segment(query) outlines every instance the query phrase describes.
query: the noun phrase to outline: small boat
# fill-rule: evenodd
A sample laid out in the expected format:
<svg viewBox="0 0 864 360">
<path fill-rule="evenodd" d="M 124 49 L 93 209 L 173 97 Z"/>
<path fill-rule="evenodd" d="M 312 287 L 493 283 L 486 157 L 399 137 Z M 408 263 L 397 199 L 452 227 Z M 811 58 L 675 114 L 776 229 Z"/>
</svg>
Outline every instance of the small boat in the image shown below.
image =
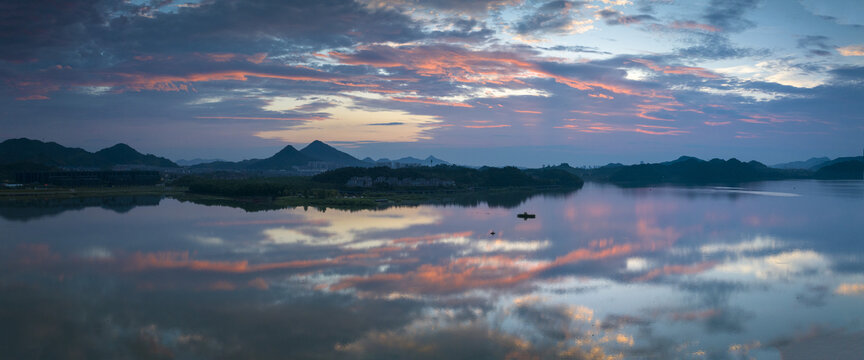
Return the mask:
<svg viewBox="0 0 864 360">
<path fill-rule="evenodd" d="M 534 214 L 530 214 L 526 212 L 524 212 L 520 214 L 517 214 L 517 217 L 520 218 L 524 220 L 531 219 L 533 219 L 537 216 Z"/>
</svg>

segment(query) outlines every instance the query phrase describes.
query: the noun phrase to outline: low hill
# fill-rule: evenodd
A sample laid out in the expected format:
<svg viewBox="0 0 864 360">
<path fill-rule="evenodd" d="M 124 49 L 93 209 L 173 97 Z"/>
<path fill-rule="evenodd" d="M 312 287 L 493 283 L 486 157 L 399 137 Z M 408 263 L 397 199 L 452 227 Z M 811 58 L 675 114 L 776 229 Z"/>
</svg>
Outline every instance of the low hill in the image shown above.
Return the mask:
<svg viewBox="0 0 864 360">
<path fill-rule="evenodd" d="M 10 139 L 0 143 L 0 164 L 29 163 L 56 166 L 95 166 L 95 160 L 92 153 L 79 148 L 69 148 L 58 144 L 54 142 L 45 142 L 24 138 Z"/>
<path fill-rule="evenodd" d="M 771 168 L 759 162 L 754 161 L 742 162 L 733 158 L 728 160 L 714 159 L 707 161 L 692 157 L 683 156 L 676 160 L 664 163 L 644 164 L 625 166 L 609 166 L 596 169 L 583 170 L 588 173 L 587 178 L 599 181 L 608 181 L 621 184 L 641 185 L 667 183 L 690 184 L 730 183 L 771 180 L 806 178 L 812 176 L 811 172 L 803 170 L 788 170 Z"/>
<path fill-rule="evenodd" d="M 344 152 L 340 151 L 321 141 L 316 140 L 299 151 L 301 153 L 315 160 L 329 163 L 340 166 L 368 166 L 366 163 Z"/>
<path fill-rule="evenodd" d="M 864 162 L 857 160 L 848 160 L 844 161 L 838 162 L 822 167 L 814 174 L 817 179 L 838 179 L 860 180 L 864 179 Z"/>
<path fill-rule="evenodd" d="M 51 166 L 72 167 L 93 167 L 108 168 L 118 165 L 137 165 L 157 167 L 179 167 L 174 163 L 167 159 L 149 154 L 145 155 L 124 144 L 120 144 L 92 153 L 82 149 L 65 147 L 54 142 L 45 142 L 23 138 L 18 139 L 10 139 L 0 143 L 0 164 L 28 163 Z"/>
<path fill-rule="evenodd" d="M 297 150 L 292 145 L 287 145 L 281 150 L 279 152 L 268 158 L 252 162 L 251 162 L 245 167 L 249 169 L 268 170 L 275 170 L 290 169 L 294 166 L 300 166 L 305 165 L 312 161 L 315 161 L 316 159 L 306 155 Z"/>
<path fill-rule="evenodd" d="M 119 143 L 111 147 L 97 151 L 94 155 L 99 164 L 113 165 L 120 164 L 128 164 L 149 166 L 158 167 L 178 167 L 178 165 L 168 159 L 149 154 L 142 154 L 126 144 Z"/>
</svg>

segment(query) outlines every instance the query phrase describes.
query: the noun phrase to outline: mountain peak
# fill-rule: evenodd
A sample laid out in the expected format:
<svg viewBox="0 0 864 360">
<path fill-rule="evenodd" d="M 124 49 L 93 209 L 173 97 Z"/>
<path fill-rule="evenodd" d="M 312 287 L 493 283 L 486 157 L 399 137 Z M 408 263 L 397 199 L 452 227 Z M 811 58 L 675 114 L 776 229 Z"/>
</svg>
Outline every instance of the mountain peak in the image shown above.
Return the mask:
<svg viewBox="0 0 864 360">
<path fill-rule="evenodd" d="M 276 157 L 282 155 L 288 155 L 293 154 L 298 152 L 298 150 L 291 145 L 287 145 L 278 152 L 272 157 Z"/>
<path fill-rule="evenodd" d="M 316 140 L 299 151 L 309 157 L 320 161 L 347 166 L 364 166 L 367 164 L 360 160 L 325 143 L 319 140 Z"/>
<path fill-rule="evenodd" d="M 338 150 L 322 141 L 318 140 L 314 140 L 314 141 L 308 144 L 307 146 L 300 150 L 301 152 L 306 151 L 328 151 L 332 150 L 334 151 L 338 151 Z"/>
<path fill-rule="evenodd" d="M 97 151 L 96 154 L 105 153 L 123 154 L 136 155 L 140 155 L 142 154 L 130 146 L 124 143 L 119 143 L 110 147 Z"/>
</svg>

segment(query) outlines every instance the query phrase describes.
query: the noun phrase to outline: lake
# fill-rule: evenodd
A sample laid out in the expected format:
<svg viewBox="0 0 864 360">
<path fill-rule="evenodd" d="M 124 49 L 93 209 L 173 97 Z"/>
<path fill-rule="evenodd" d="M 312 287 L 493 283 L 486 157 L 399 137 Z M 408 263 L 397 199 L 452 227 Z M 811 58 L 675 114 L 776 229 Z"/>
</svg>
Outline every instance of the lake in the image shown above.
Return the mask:
<svg viewBox="0 0 864 360">
<path fill-rule="evenodd" d="M 590 183 L 574 193 L 531 197 L 515 207 L 477 206 L 426 206 L 350 211 L 294 208 L 257 212 L 157 198 L 80 200 L 0 210 L 0 359 L 435 359 L 765 359 L 860 358 L 864 352 L 864 181 L 777 181 L 730 187 L 672 187 L 626 188 Z M 517 219 L 521 212 L 536 214 L 536 219 Z"/>
</svg>

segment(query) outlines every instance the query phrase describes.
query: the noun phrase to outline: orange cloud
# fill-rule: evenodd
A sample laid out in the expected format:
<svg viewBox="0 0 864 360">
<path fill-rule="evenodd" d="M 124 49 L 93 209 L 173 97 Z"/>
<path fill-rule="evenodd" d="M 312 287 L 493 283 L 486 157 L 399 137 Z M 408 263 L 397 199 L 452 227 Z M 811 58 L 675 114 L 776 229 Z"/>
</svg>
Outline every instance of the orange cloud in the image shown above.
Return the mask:
<svg viewBox="0 0 864 360">
<path fill-rule="evenodd" d="M 838 47 L 837 50 L 842 56 L 864 56 L 864 45 L 851 45 L 843 47 Z"/>
<path fill-rule="evenodd" d="M 864 294 L 864 283 L 842 283 L 835 289 L 835 293 L 842 295 L 855 295 Z"/>
<path fill-rule="evenodd" d="M 727 121 L 717 122 L 705 121 L 704 124 L 710 126 L 721 126 L 728 125 L 732 122 Z"/>
<path fill-rule="evenodd" d="M 346 82 L 342 79 L 322 72 L 318 76 L 304 75 L 285 75 L 238 70 L 236 71 L 226 71 L 207 73 L 201 73 L 185 75 L 158 75 L 123 73 L 117 73 L 111 74 L 119 78 L 117 81 L 111 81 L 88 85 L 121 86 L 134 91 L 150 90 L 163 91 L 187 91 L 191 90 L 189 83 L 217 81 L 246 81 L 251 77 L 299 81 L 322 82 L 351 87 L 378 87 L 378 84 L 359 84 Z"/>
<path fill-rule="evenodd" d="M 583 81 L 551 73 L 534 62 L 515 58 L 512 54 L 501 52 L 475 51 L 455 47 L 447 48 L 414 46 L 416 47 L 361 46 L 353 53 L 329 52 L 330 57 L 344 64 L 355 65 L 365 65 L 377 67 L 400 67 L 411 70 L 422 76 L 439 76 L 455 82 L 504 85 L 508 83 L 523 84 L 522 78 L 550 78 L 562 84 L 584 91 L 599 89 L 615 93 L 644 97 L 672 98 L 670 96 L 658 94 L 654 91 L 644 92 L 631 89 L 624 86 L 588 81 Z"/>
<path fill-rule="evenodd" d="M 30 95 L 26 96 L 16 97 L 15 100 L 22 101 L 43 100 L 47 100 L 50 98 L 44 95 L 40 95 L 36 94 L 38 95 Z"/>
<path fill-rule="evenodd" d="M 405 293 L 453 293 L 480 288 L 495 288 L 510 287 L 527 281 L 552 268 L 587 260 L 597 260 L 629 254 L 635 249 L 632 245 L 617 245 L 600 250 L 584 249 L 575 250 L 550 262 L 543 263 L 526 268 L 522 257 L 492 256 L 454 258 L 444 265 L 425 264 L 414 270 L 402 274 L 394 273 L 376 274 L 368 276 L 357 276 L 345 278 L 329 288 L 335 291 L 351 288 L 364 287 L 384 288 L 384 291 L 397 291 Z"/>
<path fill-rule="evenodd" d="M 197 271 L 228 273 L 248 273 L 284 269 L 298 269 L 329 265 L 349 265 L 353 264 L 370 265 L 366 260 L 379 258 L 380 254 L 376 252 L 349 254 L 330 258 L 269 263 L 249 264 L 247 260 L 237 261 L 219 261 L 197 260 L 191 258 L 188 252 L 168 252 L 142 253 L 138 252 L 117 262 L 122 265 L 125 271 L 144 271 L 162 269 L 181 269 Z M 375 264 L 392 263 L 413 262 L 417 259 L 401 259 L 389 260 L 384 260 L 372 262 Z"/>
<path fill-rule="evenodd" d="M 537 114 L 541 114 L 543 113 L 539 111 L 525 110 L 512 110 L 515 112 L 522 113 Z"/>
</svg>

